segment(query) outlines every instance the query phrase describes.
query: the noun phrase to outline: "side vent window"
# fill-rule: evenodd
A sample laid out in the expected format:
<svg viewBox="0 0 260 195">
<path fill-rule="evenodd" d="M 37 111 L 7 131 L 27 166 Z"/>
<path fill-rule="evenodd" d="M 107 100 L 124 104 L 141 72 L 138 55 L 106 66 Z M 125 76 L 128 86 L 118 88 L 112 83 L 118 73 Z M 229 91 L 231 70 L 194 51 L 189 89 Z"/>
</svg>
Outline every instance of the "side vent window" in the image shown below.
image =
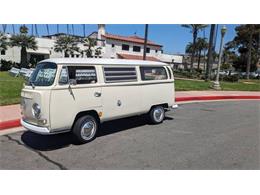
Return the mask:
<svg viewBox="0 0 260 195">
<path fill-rule="evenodd" d="M 106 83 L 115 82 L 130 82 L 137 81 L 137 76 L 135 67 L 104 67 L 104 75 L 105 81 Z"/>
</svg>

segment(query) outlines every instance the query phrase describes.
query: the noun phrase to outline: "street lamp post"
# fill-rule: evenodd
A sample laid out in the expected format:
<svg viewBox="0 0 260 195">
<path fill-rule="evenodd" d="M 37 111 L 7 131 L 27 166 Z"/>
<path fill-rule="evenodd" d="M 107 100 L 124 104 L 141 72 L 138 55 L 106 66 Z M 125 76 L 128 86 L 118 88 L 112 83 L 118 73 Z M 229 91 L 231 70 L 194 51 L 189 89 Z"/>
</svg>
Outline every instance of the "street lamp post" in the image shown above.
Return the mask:
<svg viewBox="0 0 260 195">
<path fill-rule="evenodd" d="M 221 89 L 219 81 L 219 75 L 221 62 L 223 50 L 223 42 L 225 34 L 227 30 L 226 26 L 224 25 L 221 29 L 221 40 L 220 44 L 219 53 L 218 63 L 217 70 L 216 79 L 214 83 L 213 84 L 213 88 L 217 90 L 220 90 Z"/>
</svg>

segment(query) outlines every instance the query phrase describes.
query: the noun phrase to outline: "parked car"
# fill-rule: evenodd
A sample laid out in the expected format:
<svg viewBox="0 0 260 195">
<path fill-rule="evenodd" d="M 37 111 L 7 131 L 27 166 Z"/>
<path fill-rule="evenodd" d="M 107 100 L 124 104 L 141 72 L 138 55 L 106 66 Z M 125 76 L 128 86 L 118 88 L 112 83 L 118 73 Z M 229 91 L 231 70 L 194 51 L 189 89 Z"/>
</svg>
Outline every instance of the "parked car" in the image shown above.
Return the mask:
<svg viewBox="0 0 260 195">
<path fill-rule="evenodd" d="M 152 123 L 157 124 L 162 122 L 168 109 L 178 107 L 175 103 L 174 80 L 173 72 L 169 65 L 159 62 L 131 60 L 101 59 L 70 59 L 63 58 L 59 59 L 50 59 L 42 61 L 38 64 L 33 74 L 21 93 L 21 101 L 22 115 L 21 124 L 28 130 L 41 134 L 52 134 L 72 131 L 78 142 L 85 143 L 94 139 L 101 124 L 106 121 L 137 115 L 146 114 L 148 115 Z"/>
</svg>

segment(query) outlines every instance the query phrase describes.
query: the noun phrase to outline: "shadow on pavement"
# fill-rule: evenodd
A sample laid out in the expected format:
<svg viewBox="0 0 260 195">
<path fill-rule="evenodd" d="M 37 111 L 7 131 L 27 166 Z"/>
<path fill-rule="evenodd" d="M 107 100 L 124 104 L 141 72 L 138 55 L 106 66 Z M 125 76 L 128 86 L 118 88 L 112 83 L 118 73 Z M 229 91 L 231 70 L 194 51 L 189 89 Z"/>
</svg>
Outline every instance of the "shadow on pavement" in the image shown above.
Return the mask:
<svg viewBox="0 0 260 195">
<path fill-rule="evenodd" d="M 65 133 L 53 135 L 41 135 L 28 131 L 27 131 L 22 134 L 21 139 L 24 143 L 27 146 L 33 149 L 43 151 L 47 151 L 56 150 L 62 148 L 67 147 L 72 144 L 77 145 L 74 141 L 73 139 L 73 135 L 69 132 L 70 133 Z M 98 133 L 97 137 L 100 137 L 116 133 L 127 130 L 131 130 L 132 128 L 139 127 L 146 125 L 150 125 L 147 121 L 146 117 L 144 116 L 136 116 L 138 117 L 133 117 L 121 119 L 116 120 L 103 123 Z M 165 120 L 173 120 L 173 118 L 165 116 Z"/>
</svg>

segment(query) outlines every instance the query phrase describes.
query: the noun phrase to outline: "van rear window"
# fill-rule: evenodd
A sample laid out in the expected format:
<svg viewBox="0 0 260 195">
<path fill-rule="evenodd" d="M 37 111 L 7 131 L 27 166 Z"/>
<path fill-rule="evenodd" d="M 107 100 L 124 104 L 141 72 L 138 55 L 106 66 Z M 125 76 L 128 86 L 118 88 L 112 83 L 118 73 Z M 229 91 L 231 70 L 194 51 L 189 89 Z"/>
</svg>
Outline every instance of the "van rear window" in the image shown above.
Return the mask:
<svg viewBox="0 0 260 195">
<path fill-rule="evenodd" d="M 141 75 L 142 80 L 163 80 L 167 79 L 167 75 L 166 71 L 164 67 L 140 67 Z"/>
<path fill-rule="evenodd" d="M 137 76 L 135 67 L 104 67 L 104 74 L 105 82 L 126 82 L 137 81 Z"/>
</svg>

